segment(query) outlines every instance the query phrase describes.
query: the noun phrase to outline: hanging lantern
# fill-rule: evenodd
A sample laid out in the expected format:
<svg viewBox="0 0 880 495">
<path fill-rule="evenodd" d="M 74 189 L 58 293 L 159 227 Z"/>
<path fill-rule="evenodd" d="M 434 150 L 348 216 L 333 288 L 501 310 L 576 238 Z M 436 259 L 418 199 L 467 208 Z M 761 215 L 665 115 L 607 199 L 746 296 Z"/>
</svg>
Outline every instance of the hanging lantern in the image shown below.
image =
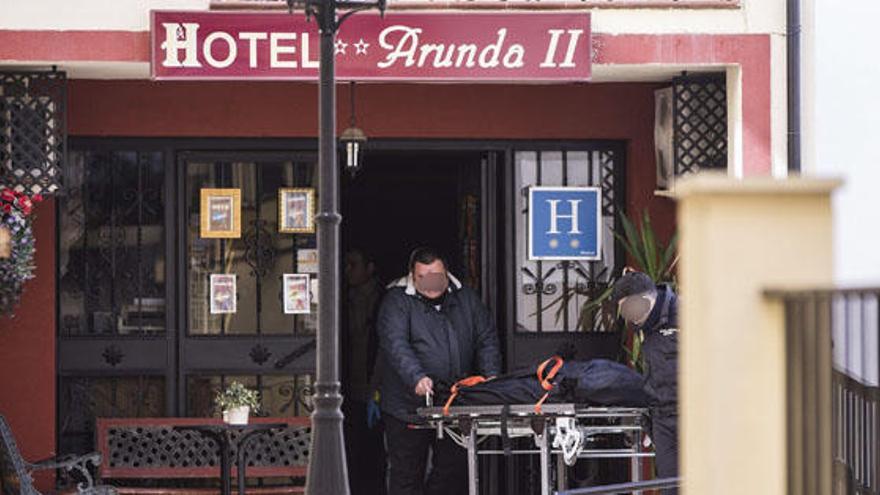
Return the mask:
<svg viewBox="0 0 880 495">
<path fill-rule="evenodd" d="M 356 127 L 355 101 L 354 92 L 354 82 L 351 82 L 350 89 L 350 105 L 351 110 L 349 127 L 342 132 L 339 139 L 342 150 L 342 157 L 345 169 L 354 177 L 363 165 L 364 155 L 364 151 L 367 140 L 365 133 L 360 128 Z"/>
<path fill-rule="evenodd" d="M 340 140 L 344 153 L 344 158 L 345 168 L 353 178 L 363 165 L 363 152 L 367 140 L 366 136 L 362 130 L 356 127 L 349 127 L 343 131 L 340 136 Z"/>
</svg>

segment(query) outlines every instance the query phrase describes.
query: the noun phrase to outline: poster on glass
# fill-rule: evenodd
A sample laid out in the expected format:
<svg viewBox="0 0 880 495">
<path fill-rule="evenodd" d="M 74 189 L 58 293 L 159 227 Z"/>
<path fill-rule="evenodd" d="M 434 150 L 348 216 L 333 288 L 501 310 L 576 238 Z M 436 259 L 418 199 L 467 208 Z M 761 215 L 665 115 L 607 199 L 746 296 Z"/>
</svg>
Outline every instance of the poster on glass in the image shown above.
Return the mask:
<svg viewBox="0 0 880 495">
<path fill-rule="evenodd" d="M 236 313 L 237 309 L 236 300 L 236 275 L 226 274 L 211 274 L 210 279 L 210 314 L 225 314 Z"/>
<path fill-rule="evenodd" d="M 307 274 L 284 274 L 283 279 L 283 290 L 284 310 L 285 314 L 306 314 L 310 313 L 310 276 Z"/>
</svg>

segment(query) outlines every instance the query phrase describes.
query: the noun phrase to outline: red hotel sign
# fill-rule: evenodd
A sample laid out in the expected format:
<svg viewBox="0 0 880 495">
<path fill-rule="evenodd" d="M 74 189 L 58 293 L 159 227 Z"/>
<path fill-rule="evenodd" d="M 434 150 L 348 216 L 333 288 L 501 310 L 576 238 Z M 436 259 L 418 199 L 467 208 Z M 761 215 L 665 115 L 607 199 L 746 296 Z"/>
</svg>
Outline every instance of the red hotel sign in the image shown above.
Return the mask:
<svg viewBox="0 0 880 495">
<path fill-rule="evenodd" d="M 394 13 L 382 17 L 374 13 L 360 13 L 349 18 L 339 30 L 335 49 L 337 78 L 344 80 L 420 81 L 585 81 L 591 76 L 590 38 L 590 15 L 586 13 Z M 218 79 L 313 80 L 318 79 L 319 37 L 315 20 L 308 22 L 303 14 L 170 11 L 153 11 L 151 33 L 151 76 L 155 79 Z"/>
</svg>

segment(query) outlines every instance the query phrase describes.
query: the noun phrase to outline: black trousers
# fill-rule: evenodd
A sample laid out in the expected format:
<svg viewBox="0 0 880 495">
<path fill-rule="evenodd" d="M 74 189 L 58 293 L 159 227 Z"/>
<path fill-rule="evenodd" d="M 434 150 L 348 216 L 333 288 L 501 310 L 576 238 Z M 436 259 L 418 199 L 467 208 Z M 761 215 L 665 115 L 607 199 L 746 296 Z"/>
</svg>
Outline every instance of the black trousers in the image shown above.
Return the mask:
<svg viewBox="0 0 880 495">
<path fill-rule="evenodd" d="M 678 426 L 678 420 L 677 413 L 659 413 L 655 411 L 652 415 L 652 432 L 651 436 L 654 443 L 656 456 L 655 461 L 658 478 L 678 477 L 678 455 L 679 451 Z M 662 495 L 678 495 L 678 489 L 661 490 Z"/>
<path fill-rule="evenodd" d="M 385 495 L 385 456 L 381 423 L 370 430 L 367 425 L 366 409 L 367 405 L 363 402 L 346 399 L 343 405 L 345 442 L 350 489 L 351 495 Z"/>
<path fill-rule="evenodd" d="M 410 429 L 406 423 L 386 414 L 385 418 L 389 471 L 389 495 L 467 495 L 467 452 L 447 437 L 437 441 L 436 431 Z M 429 452 L 431 452 L 431 470 L 426 479 L 426 472 Z"/>
</svg>

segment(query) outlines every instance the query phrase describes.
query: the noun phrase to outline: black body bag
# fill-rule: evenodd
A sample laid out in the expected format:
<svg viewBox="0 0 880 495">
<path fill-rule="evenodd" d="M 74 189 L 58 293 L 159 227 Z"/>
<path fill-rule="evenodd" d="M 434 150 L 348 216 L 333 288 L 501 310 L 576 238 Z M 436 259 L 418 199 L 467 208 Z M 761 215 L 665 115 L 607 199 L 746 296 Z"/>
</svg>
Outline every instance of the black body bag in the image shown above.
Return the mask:
<svg viewBox="0 0 880 495">
<path fill-rule="evenodd" d="M 536 412 L 541 413 L 541 404 L 568 402 L 601 406 L 640 407 L 649 406 L 656 401 L 656 396 L 647 384 L 644 377 L 626 366 L 609 360 L 599 359 L 584 361 L 564 361 L 561 357 L 555 356 L 538 365 L 536 370 L 522 370 L 488 380 L 480 376 L 474 376 L 463 379 L 453 385 L 444 407 L 445 413 L 453 405 L 471 406 L 476 405 L 506 405 L 535 404 Z"/>
</svg>

